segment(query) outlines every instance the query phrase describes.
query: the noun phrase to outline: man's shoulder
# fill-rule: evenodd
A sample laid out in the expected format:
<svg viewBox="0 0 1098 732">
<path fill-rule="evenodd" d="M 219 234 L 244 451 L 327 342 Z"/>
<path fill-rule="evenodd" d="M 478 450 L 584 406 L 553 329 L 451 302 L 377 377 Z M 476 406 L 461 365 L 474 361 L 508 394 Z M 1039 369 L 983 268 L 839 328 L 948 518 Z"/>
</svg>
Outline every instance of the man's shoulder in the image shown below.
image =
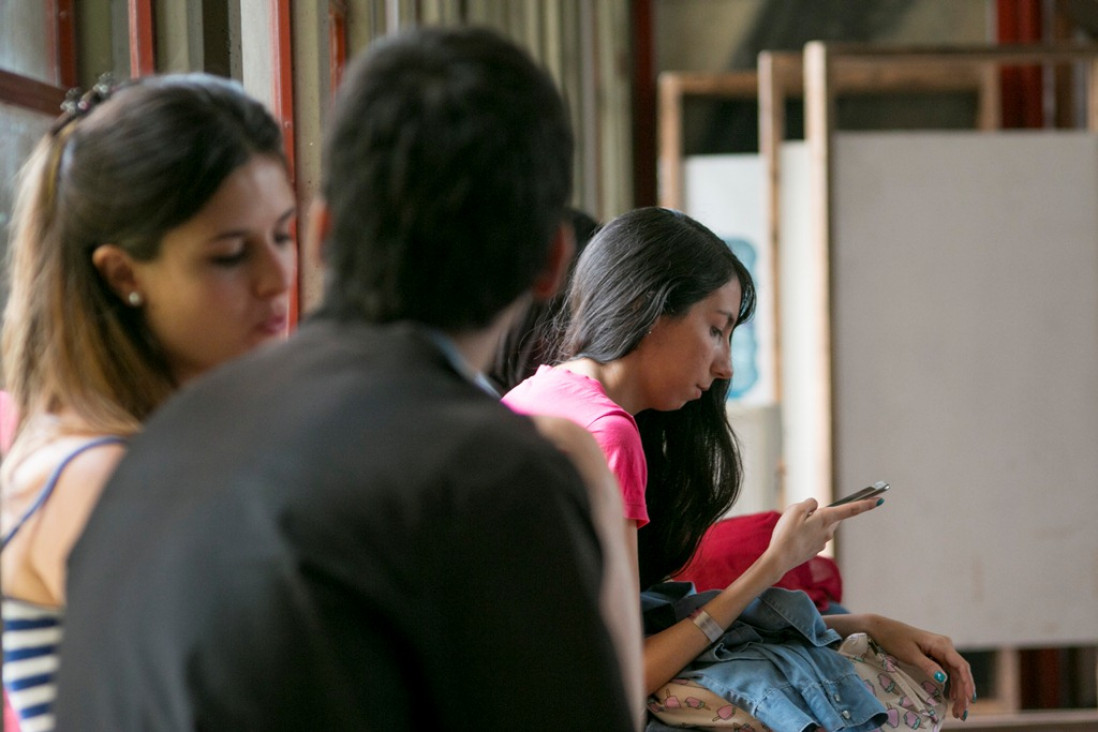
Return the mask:
<svg viewBox="0 0 1098 732">
<path fill-rule="evenodd" d="M 496 400 L 463 400 L 441 401 L 431 410 L 432 424 L 427 438 L 449 445 L 446 450 L 460 456 L 459 464 L 466 475 L 476 475 L 464 469 L 477 465 L 481 475 L 497 475 L 522 476 L 523 482 L 549 481 L 570 484 L 577 482 L 571 464 L 562 452 L 545 437 L 529 417 L 516 413 Z"/>
<path fill-rule="evenodd" d="M 563 474 L 560 454 L 538 434 L 531 421 L 514 413 L 454 371 L 430 342 L 407 328 L 375 328 L 324 321 L 308 324 L 288 341 L 228 365 L 169 401 L 134 441 L 119 478 L 144 483 L 153 474 L 168 484 L 190 482 L 187 491 L 203 490 L 192 485 L 196 479 L 237 482 L 246 474 L 261 474 L 265 482 L 292 483 L 308 472 L 312 484 L 337 472 L 346 477 L 347 488 L 398 471 L 410 481 L 428 482 L 442 473 L 451 473 L 459 483 L 468 475 Z"/>
<path fill-rule="evenodd" d="M 324 320 L 308 322 L 284 342 L 263 347 L 208 372 L 173 396 L 147 424 L 145 432 L 154 434 L 163 429 L 162 423 L 169 422 L 171 430 L 197 425 L 200 420 L 214 420 L 206 427 L 215 433 L 226 428 L 225 415 L 236 414 L 236 422 L 258 419 L 294 420 L 303 414 L 302 405 L 367 395 L 408 402 L 443 377 L 443 362 L 428 344 L 404 328 L 375 328 L 365 324 Z"/>
</svg>

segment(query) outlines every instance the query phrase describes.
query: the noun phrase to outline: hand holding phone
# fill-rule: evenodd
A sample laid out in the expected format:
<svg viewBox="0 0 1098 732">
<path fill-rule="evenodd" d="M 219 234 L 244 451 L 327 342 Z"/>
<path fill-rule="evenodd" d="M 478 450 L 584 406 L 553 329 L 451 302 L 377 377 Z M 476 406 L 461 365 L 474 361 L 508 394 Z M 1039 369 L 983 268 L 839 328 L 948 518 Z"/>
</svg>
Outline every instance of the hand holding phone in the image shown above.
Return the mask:
<svg viewBox="0 0 1098 732">
<path fill-rule="evenodd" d="M 840 499 L 829 505 L 829 507 L 837 506 L 874 497 L 889 490 L 890 486 L 887 482 L 881 481 L 877 482 L 852 494 Z"/>
</svg>

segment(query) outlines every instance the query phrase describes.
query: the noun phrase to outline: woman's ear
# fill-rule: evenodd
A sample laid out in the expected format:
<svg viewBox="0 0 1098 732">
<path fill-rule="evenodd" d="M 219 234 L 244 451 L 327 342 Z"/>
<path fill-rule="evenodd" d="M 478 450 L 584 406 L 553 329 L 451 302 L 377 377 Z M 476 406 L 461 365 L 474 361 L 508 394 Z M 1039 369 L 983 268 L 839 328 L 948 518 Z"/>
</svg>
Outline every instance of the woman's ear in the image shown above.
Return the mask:
<svg viewBox="0 0 1098 732">
<path fill-rule="evenodd" d="M 541 271 L 536 277 L 531 287 L 531 293 L 536 301 L 548 300 L 558 293 L 563 285 L 576 249 L 574 232 L 570 222 L 564 221 L 557 229 L 547 255 L 546 260 Z"/>
<path fill-rule="evenodd" d="M 137 284 L 132 258 L 118 246 L 113 244 L 104 244 L 97 247 L 92 254 L 92 263 L 108 286 L 120 299 L 134 307 L 141 305 L 145 299 Z"/>
</svg>

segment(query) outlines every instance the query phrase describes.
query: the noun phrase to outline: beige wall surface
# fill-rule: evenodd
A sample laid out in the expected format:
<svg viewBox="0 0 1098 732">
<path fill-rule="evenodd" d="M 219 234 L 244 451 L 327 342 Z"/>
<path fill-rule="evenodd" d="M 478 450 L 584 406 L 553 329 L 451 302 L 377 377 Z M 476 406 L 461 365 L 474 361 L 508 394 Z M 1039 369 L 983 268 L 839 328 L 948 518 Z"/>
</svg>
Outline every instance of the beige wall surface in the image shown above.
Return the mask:
<svg viewBox="0 0 1098 732">
<path fill-rule="evenodd" d="M 837 491 L 848 492 L 881 478 L 893 484 L 883 507 L 844 525 L 837 538 L 847 607 L 875 611 L 950 634 L 962 647 L 1092 644 L 1098 641 L 1098 537 L 1091 524 L 1098 511 L 1098 337 L 1098 136 L 1080 132 L 938 133 L 839 133 L 834 151 L 835 228 L 831 249 L 834 448 Z"/>
</svg>

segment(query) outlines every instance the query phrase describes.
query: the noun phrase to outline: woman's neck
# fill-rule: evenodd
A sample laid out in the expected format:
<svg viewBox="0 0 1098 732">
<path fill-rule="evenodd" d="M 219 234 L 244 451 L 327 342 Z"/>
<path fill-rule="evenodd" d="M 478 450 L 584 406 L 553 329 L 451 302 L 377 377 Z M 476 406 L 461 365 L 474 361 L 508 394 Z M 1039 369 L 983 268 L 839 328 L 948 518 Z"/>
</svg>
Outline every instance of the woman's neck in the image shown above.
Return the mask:
<svg viewBox="0 0 1098 732">
<path fill-rule="evenodd" d="M 589 358 L 578 358 L 562 363 L 559 367 L 575 373 L 589 377 L 599 382 L 609 398 L 632 415 L 646 409 L 641 393 L 628 365 L 628 356 L 605 363 L 601 363 Z"/>
</svg>

